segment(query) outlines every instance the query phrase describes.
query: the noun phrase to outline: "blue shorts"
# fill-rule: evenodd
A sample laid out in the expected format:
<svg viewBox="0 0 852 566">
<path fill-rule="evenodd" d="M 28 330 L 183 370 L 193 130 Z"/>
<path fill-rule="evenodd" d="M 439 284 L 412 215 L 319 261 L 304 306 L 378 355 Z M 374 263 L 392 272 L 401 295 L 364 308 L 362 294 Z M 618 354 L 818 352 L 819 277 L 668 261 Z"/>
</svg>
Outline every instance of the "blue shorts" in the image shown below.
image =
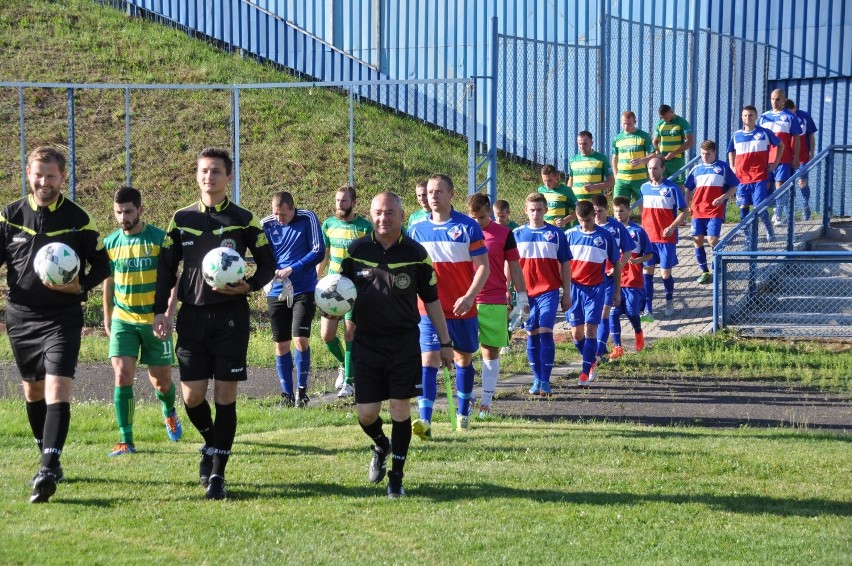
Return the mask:
<svg viewBox="0 0 852 566">
<path fill-rule="evenodd" d="M 724 222 L 724 218 L 692 218 L 692 236 L 706 236 L 719 237 L 721 232 L 721 227 Z"/>
<path fill-rule="evenodd" d="M 792 169 L 791 164 L 787 164 L 781 163 L 776 168 L 774 172 L 774 178 L 777 185 L 786 181 L 791 177 L 793 173 Z"/>
<path fill-rule="evenodd" d="M 478 320 L 476 316 L 463 319 L 447 319 L 447 324 L 450 338 L 453 343 L 453 349 L 459 352 L 468 353 L 474 353 L 479 349 L 478 336 Z M 440 351 L 440 342 L 437 332 L 428 316 L 421 314 L 419 323 L 420 337 L 420 347 L 421 353 Z"/>
<path fill-rule="evenodd" d="M 582 285 L 572 282 L 571 289 L 571 297 L 572 303 L 570 309 L 566 315 L 566 320 L 570 327 L 574 327 L 586 324 L 599 324 L 601 317 L 604 304 L 605 290 L 605 284 L 601 284 L 593 286 Z"/>
<path fill-rule="evenodd" d="M 767 185 L 767 181 L 758 181 L 753 183 L 739 184 L 736 194 L 736 202 L 738 206 L 757 206 L 763 202 L 767 197 L 769 192 Z"/>
<path fill-rule="evenodd" d="M 678 264 L 676 244 L 672 243 L 658 243 L 652 242 L 651 245 L 653 256 L 651 259 L 643 263 L 644 266 L 649 267 L 658 266 L 663 269 L 670 269 Z"/>
<path fill-rule="evenodd" d="M 528 332 L 542 328 L 552 329 L 555 324 L 557 313 L 559 309 L 559 295 L 560 291 L 558 289 L 549 291 L 535 297 L 529 297 L 530 309 L 530 315 L 523 328 Z"/>
<path fill-rule="evenodd" d="M 634 287 L 621 287 L 622 300 L 620 306 L 615 306 L 611 312 L 611 316 L 618 318 L 622 313 L 631 316 L 639 316 L 645 305 L 645 301 L 646 295 L 643 287 L 636 288 Z"/>
<path fill-rule="evenodd" d="M 613 306 L 614 294 L 615 287 L 614 280 L 612 276 L 604 276 L 604 283 L 603 281 L 604 289 L 604 306 Z"/>
</svg>

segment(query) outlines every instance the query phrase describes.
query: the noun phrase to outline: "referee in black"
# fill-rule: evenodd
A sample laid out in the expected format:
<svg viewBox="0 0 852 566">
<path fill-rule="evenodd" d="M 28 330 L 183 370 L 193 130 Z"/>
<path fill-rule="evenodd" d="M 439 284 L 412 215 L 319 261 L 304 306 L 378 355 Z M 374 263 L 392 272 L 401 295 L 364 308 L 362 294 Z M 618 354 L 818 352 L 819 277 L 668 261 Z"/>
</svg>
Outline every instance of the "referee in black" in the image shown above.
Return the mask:
<svg viewBox="0 0 852 566">
<path fill-rule="evenodd" d="M 28 157 L 26 173 L 32 193 L 4 207 L 0 219 L 0 265 L 7 264 L 8 293 L 6 311 L 7 333 L 22 380 L 28 418 L 33 434 L 41 452 L 40 467 L 32 482 L 31 503 L 47 502 L 55 492 L 56 484 L 64 477 L 60 459 L 70 425 L 70 398 L 80 349 L 83 320 L 82 304 L 90 290 L 110 274 L 109 260 L 101 238 L 86 211 L 62 195 L 60 190 L 65 178 L 65 155 L 55 148 L 43 146 L 33 150 Z M 33 259 L 39 249 L 50 242 L 61 242 L 73 248 L 80 260 L 80 274 L 64 286 L 42 283 L 33 266 Z"/>
<path fill-rule="evenodd" d="M 162 340 L 171 333 L 171 322 L 165 314 L 172 288 L 178 284 L 178 298 L 182 303 L 177 319 L 177 339 L 176 348 L 182 392 L 187 416 L 204 439 L 199 467 L 199 480 L 206 489 L 206 499 L 226 499 L 225 471 L 235 436 L 237 423 L 236 402 L 238 382 L 247 380 L 246 360 L 250 329 L 247 294 L 259 290 L 274 277 L 275 261 L 266 236 L 252 213 L 232 202 L 226 194 L 233 177 L 233 162 L 227 150 L 219 148 L 205 148 L 197 157 L 196 180 L 200 190 L 200 201 L 175 212 L 168 229 L 159 260 L 154 305 L 154 334 Z M 212 288 L 204 282 L 201 263 L 207 252 L 218 247 L 229 247 L 243 256 L 250 250 L 256 263 L 255 275 L 232 286 Z M 206 397 L 210 378 L 214 380 L 215 422 Z M 179 281 L 176 274 L 182 261 L 183 269 Z"/>
<path fill-rule="evenodd" d="M 438 298 L 437 280 L 429 256 L 422 245 L 402 233 L 403 213 L 401 198 L 393 192 L 382 192 L 372 199 L 370 212 L 374 228 L 373 234 L 354 240 L 348 249 L 349 257 L 342 262 L 342 274 L 354 281 L 358 292 L 353 311 L 353 320 L 357 328 L 352 346 L 355 386 L 355 399 L 360 426 L 374 443 L 369 470 L 369 481 L 379 483 L 387 473 L 389 479 L 387 493 L 390 498 L 404 497 L 405 493 L 402 485 L 403 471 L 411 438 L 410 400 L 418 395 L 422 386 L 417 301 L 418 295 L 425 304 L 427 312 L 439 335 L 442 363 L 452 365 L 453 353 L 445 319 Z M 389 399 L 393 443 L 383 432 L 380 414 L 381 402 Z M 392 467 L 388 474 L 386 460 L 392 453 Z"/>
</svg>

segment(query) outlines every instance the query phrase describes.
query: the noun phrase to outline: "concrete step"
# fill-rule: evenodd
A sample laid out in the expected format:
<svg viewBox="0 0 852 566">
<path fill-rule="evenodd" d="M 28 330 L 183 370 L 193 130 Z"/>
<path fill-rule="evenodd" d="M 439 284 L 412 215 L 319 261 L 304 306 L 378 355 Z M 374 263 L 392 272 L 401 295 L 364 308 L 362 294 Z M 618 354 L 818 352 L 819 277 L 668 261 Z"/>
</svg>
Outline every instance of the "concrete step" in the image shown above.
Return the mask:
<svg viewBox="0 0 852 566">
<path fill-rule="evenodd" d="M 789 295 L 805 295 L 813 297 L 832 295 L 833 296 L 845 296 L 847 301 L 852 295 L 852 273 L 823 277 L 789 277 L 779 278 L 772 286 L 772 294 L 780 296 Z"/>
<path fill-rule="evenodd" d="M 852 334 L 852 313 L 848 314 L 813 312 L 769 312 L 755 313 L 749 316 L 749 325 L 757 326 L 762 325 L 769 325 L 773 326 L 782 325 L 792 325 L 801 326 L 805 325 L 807 320 L 819 320 L 821 325 L 834 325 L 847 327 L 850 334 Z"/>
<path fill-rule="evenodd" d="M 832 221 L 829 226 L 826 235 L 826 239 L 841 242 L 852 243 L 852 220 L 844 220 L 840 221 Z"/>
</svg>

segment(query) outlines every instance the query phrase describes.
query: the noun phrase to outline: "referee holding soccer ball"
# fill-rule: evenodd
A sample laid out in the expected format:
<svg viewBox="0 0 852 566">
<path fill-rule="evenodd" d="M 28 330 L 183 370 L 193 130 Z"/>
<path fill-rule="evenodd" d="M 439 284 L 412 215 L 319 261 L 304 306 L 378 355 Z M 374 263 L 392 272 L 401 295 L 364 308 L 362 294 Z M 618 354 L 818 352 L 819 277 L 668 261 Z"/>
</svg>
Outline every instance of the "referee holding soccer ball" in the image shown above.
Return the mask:
<svg viewBox="0 0 852 566">
<path fill-rule="evenodd" d="M 421 361 L 419 339 L 417 297 L 422 299 L 442 346 L 440 353 L 442 362 L 449 366 L 454 358 L 446 323 L 438 297 L 437 281 L 429 256 L 422 245 L 402 233 L 403 211 L 399 196 L 391 192 L 382 192 L 372 199 L 370 211 L 375 232 L 352 242 L 348 250 L 349 256 L 342 263 L 341 273 L 353 281 L 358 292 L 353 311 L 353 319 L 357 328 L 352 346 L 355 386 L 355 400 L 360 426 L 374 442 L 372 459 L 369 468 L 369 480 L 377 484 L 388 474 L 388 498 L 398 498 L 405 495 L 402 484 L 403 471 L 411 438 L 410 399 L 421 393 Z M 383 432 L 380 411 L 383 400 L 389 400 L 392 423 L 392 441 Z M 391 472 L 387 472 L 387 457 L 392 454 Z"/>
<path fill-rule="evenodd" d="M 110 271 L 109 260 L 102 241 L 87 212 L 59 192 L 65 178 L 65 156 L 53 147 L 40 147 L 29 153 L 26 174 L 32 193 L 6 206 L 0 217 L 0 265 L 7 264 L 8 295 L 6 309 L 7 332 L 22 380 L 28 419 L 41 455 L 40 467 L 32 482 L 31 503 L 47 502 L 63 477 L 60 459 L 70 425 L 70 397 L 80 349 L 83 320 L 82 303 L 87 299 L 87 292 L 106 278 Z M 61 242 L 72 248 L 80 259 L 79 273 L 69 282 L 58 286 L 42 282 L 34 270 L 33 259 L 39 249 L 50 242 Z"/>
</svg>

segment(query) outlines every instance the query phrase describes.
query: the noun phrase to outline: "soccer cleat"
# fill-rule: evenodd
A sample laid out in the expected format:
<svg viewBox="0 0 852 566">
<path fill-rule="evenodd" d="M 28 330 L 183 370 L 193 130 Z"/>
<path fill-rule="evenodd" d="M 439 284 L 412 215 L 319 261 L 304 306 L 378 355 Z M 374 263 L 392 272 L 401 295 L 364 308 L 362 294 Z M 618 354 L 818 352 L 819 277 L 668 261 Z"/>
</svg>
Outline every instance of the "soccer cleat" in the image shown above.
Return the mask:
<svg viewBox="0 0 852 566">
<path fill-rule="evenodd" d="M 392 449 L 389 447 L 386 453 L 376 446 L 372 446 L 372 457 L 369 466 L 368 480 L 372 483 L 380 483 L 387 473 L 387 459 Z"/>
<path fill-rule="evenodd" d="M 424 441 L 431 439 L 432 435 L 431 426 L 431 422 L 426 420 L 420 419 L 416 419 L 412 424 L 412 433 L 419 438 Z"/>
<path fill-rule="evenodd" d="M 164 420 L 167 433 L 169 440 L 175 442 L 181 439 L 182 435 L 182 426 L 175 409 L 172 409 Z"/>
<path fill-rule="evenodd" d="M 465 431 L 469 430 L 470 426 L 469 419 L 469 415 L 457 415 L 457 431 Z"/>
<path fill-rule="evenodd" d="M 387 490 L 388 498 L 393 499 L 402 498 L 406 496 L 402 483 L 403 473 L 391 472 L 388 475 L 389 480 Z"/>
<path fill-rule="evenodd" d="M 614 346 L 613 350 L 609 357 L 610 360 L 618 359 L 619 358 L 623 356 L 624 356 L 624 351 L 622 346 Z"/>
<path fill-rule="evenodd" d="M 480 405 L 479 409 L 478 420 L 486 420 L 490 419 L 491 413 L 490 406 L 486 405 Z"/>
<path fill-rule="evenodd" d="M 805 206 L 802 213 L 802 217 L 804 221 L 809 221 L 811 216 L 811 210 L 809 207 Z"/>
<path fill-rule="evenodd" d="M 598 367 L 599 362 L 595 361 L 591 366 L 588 375 L 588 382 L 590 383 L 595 381 L 597 377 Z"/>
<path fill-rule="evenodd" d="M 282 392 L 281 397 L 278 403 L 278 406 L 287 408 L 295 406 L 295 399 L 293 395 L 288 393 Z"/>
<path fill-rule="evenodd" d="M 695 280 L 699 284 L 708 284 L 712 282 L 713 281 L 713 277 L 711 273 L 709 272 L 704 272 Z"/>
<path fill-rule="evenodd" d="M 212 471 L 213 463 L 213 453 L 214 449 L 205 443 L 198 451 L 202 454 L 199 466 L 199 480 L 201 485 L 206 488 L 208 486 Z"/>
<path fill-rule="evenodd" d="M 673 315 L 675 310 L 674 308 L 674 304 L 673 299 L 667 299 L 666 302 L 664 311 L 664 315 L 668 317 Z"/>
<path fill-rule="evenodd" d="M 540 394 L 541 388 L 541 381 L 537 379 L 534 379 L 533 382 L 532 386 L 529 391 L 529 394 L 532 395 L 536 396 Z"/>
<path fill-rule="evenodd" d="M 589 385 L 589 378 L 588 374 L 584 373 L 580 373 L 578 377 L 578 381 L 577 383 L 578 387 L 588 387 Z"/>
<path fill-rule="evenodd" d="M 114 457 L 123 455 L 137 453 L 134 445 L 126 443 L 117 443 L 114 447 L 113 451 L 108 454 L 109 457 Z"/>
<path fill-rule="evenodd" d="M 511 353 L 511 350 L 509 346 L 504 346 L 500 348 L 499 353 L 500 356 L 507 355 Z"/>
<path fill-rule="evenodd" d="M 334 385 L 336 389 L 340 389 L 344 385 L 345 381 L 345 374 L 344 367 L 339 367 L 337 377 L 335 381 L 335 385 Z"/>
<path fill-rule="evenodd" d="M 635 350 L 637 353 L 643 350 L 645 346 L 644 334 L 641 332 L 637 332 L 635 335 Z"/>
<path fill-rule="evenodd" d="M 56 477 L 56 484 L 64 482 L 64 472 L 61 465 L 50 469 Z M 29 482 L 29 484 L 31 487 L 35 485 L 36 479 L 40 476 L 38 471 Z"/>
<path fill-rule="evenodd" d="M 640 315 L 640 321 L 643 322 L 648 323 L 652 323 L 655 321 L 654 314 L 650 311 L 646 309 Z"/>
<path fill-rule="evenodd" d="M 207 485 L 205 496 L 206 499 L 222 500 L 227 498 L 227 494 L 225 478 L 217 474 L 209 477 L 209 481 Z"/>
<path fill-rule="evenodd" d="M 306 387 L 298 387 L 296 393 L 294 400 L 295 407 L 300 408 L 307 407 L 310 400 L 309 396 L 307 394 Z"/>
<path fill-rule="evenodd" d="M 550 382 L 540 381 L 540 387 L 538 395 L 546 398 L 552 396 L 552 391 Z"/>
<path fill-rule="evenodd" d="M 58 480 L 56 472 L 56 468 L 41 468 L 33 480 L 33 489 L 30 498 L 30 503 L 43 503 L 48 501 L 51 496 L 55 493 Z"/>
<path fill-rule="evenodd" d="M 776 215 L 775 214 L 772 218 L 772 222 L 774 227 L 781 227 L 783 226 L 783 222 L 780 216 Z"/>
<path fill-rule="evenodd" d="M 346 398 L 354 396 L 354 389 L 352 385 L 344 383 L 337 395 L 338 398 Z"/>
</svg>

